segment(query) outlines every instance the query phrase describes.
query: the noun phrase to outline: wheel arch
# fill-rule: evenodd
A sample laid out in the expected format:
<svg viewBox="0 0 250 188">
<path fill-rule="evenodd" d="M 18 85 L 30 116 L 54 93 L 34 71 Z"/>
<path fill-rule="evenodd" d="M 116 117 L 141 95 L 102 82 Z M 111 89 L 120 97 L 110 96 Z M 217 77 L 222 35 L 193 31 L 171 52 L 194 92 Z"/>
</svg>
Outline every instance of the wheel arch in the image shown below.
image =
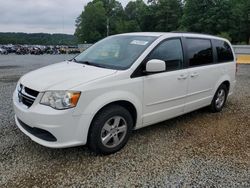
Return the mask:
<svg viewBox="0 0 250 188">
<path fill-rule="evenodd" d="M 135 121 L 134 124 L 134 128 L 140 127 L 142 124 L 142 100 L 140 95 L 137 95 L 132 92 L 128 91 L 120 90 L 111 90 L 107 92 L 103 92 L 100 96 L 100 92 L 89 93 L 85 93 L 85 99 L 74 113 L 75 116 L 82 116 L 80 120 L 79 121 L 82 126 L 80 125 L 79 131 L 79 135 L 84 134 L 81 136 L 83 139 L 83 143 L 85 144 L 87 143 L 87 139 L 93 119 L 94 119 L 100 110 L 112 104 L 118 104 L 124 107 L 129 110 L 130 113 L 132 110 L 132 116 Z M 85 118 L 83 117 L 88 116 Z"/>
<path fill-rule="evenodd" d="M 223 84 L 227 87 L 228 93 L 230 90 L 230 82 L 227 80 L 223 82 L 219 85 L 223 85 Z"/>
<path fill-rule="evenodd" d="M 119 100 L 111 102 L 107 104 L 106 104 L 97 111 L 93 117 L 91 121 L 92 124 L 92 122 L 98 114 L 99 113 L 104 109 L 112 105 L 118 105 L 123 107 L 129 111 L 133 119 L 133 127 L 135 127 L 137 120 L 138 113 L 136 108 L 134 104 L 127 100 Z"/>
<path fill-rule="evenodd" d="M 90 123 L 87 133 L 87 139 L 86 141 L 88 145 L 89 141 L 89 137 L 92 124 L 92 123 L 97 115 L 104 109 L 109 107 L 110 106 L 115 105 L 119 105 L 123 107 L 129 111 L 132 116 L 133 120 L 133 127 L 134 129 L 137 123 L 138 113 L 136 108 L 134 104 L 131 102 L 127 100 L 115 100 L 117 101 L 110 102 L 101 107 L 94 115 L 91 120 Z"/>
<path fill-rule="evenodd" d="M 221 85 L 225 85 L 227 87 L 227 91 L 229 94 L 230 90 L 230 81 L 229 80 L 226 80 L 219 82 L 216 86 L 214 91 L 214 95 L 218 89 Z"/>
<path fill-rule="evenodd" d="M 225 84 L 228 90 L 228 93 L 230 93 L 231 86 L 230 77 L 226 75 L 224 76 L 220 79 L 219 79 L 214 88 L 213 92 L 213 96 L 214 96 L 219 87 L 223 84 Z"/>
</svg>

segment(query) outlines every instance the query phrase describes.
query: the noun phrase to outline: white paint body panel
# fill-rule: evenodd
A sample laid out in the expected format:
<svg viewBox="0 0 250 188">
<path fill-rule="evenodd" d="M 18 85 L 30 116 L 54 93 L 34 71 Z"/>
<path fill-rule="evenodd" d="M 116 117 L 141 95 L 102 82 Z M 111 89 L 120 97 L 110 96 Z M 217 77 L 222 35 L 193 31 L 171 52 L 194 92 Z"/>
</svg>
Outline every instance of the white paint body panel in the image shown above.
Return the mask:
<svg viewBox="0 0 250 188">
<path fill-rule="evenodd" d="M 235 62 L 218 64 L 200 67 L 185 69 L 133 78 L 130 78 L 132 74 L 154 47 L 159 44 L 162 40 L 173 37 L 191 36 L 224 40 L 220 38 L 203 35 L 191 34 L 165 33 L 135 33 L 130 35 L 153 36 L 158 37 L 144 52 L 134 63 L 129 69 L 122 71 L 113 70 L 101 68 L 69 62 L 64 62 L 53 65 L 34 71 L 23 76 L 18 82 L 29 88 L 42 92 L 49 90 L 68 90 L 81 91 L 81 96 L 76 107 L 68 110 L 56 110 L 40 104 L 42 93 L 39 94 L 32 106 L 28 109 L 18 102 L 17 91 L 14 92 L 13 97 L 14 110 L 17 117 L 29 126 L 43 129 L 49 131 L 57 138 L 57 142 L 50 142 L 42 140 L 25 131 L 16 119 L 16 123 L 19 128 L 34 141 L 45 146 L 55 148 L 67 147 L 86 144 L 90 125 L 95 115 L 102 107 L 116 101 L 127 101 L 135 106 L 137 114 L 137 119 L 135 125 L 135 129 L 141 128 L 162 121 L 172 118 L 208 105 L 210 104 L 215 93 L 220 84 L 225 81 L 230 81 L 230 94 L 232 94 L 235 83 Z"/>
<path fill-rule="evenodd" d="M 66 61 L 64 62 L 55 64 L 41 68 L 37 70 L 31 72 L 23 76 L 21 79 L 22 84 L 28 87 L 38 91 L 55 90 L 67 90 L 77 86 L 81 84 L 89 82 L 107 76 L 116 72 L 115 70 L 105 69 L 100 68 L 96 67 L 88 66 L 71 62 Z"/>
<path fill-rule="evenodd" d="M 183 114 L 185 104 L 187 89 L 188 83 L 187 85 L 188 71 L 186 70 L 176 71 L 168 72 L 157 74 L 146 76 L 144 78 L 144 90 L 143 113 L 143 124 L 148 125 L 158 122 Z M 185 79 L 179 79 L 180 75 L 185 75 Z"/>
</svg>

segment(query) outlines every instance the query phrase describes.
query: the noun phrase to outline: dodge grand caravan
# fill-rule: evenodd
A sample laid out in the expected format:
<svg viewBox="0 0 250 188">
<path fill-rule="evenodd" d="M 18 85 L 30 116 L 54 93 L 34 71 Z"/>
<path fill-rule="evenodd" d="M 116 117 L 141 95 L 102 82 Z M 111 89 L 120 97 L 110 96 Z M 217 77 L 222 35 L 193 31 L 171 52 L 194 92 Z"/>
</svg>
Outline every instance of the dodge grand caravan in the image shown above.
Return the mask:
<svg viewBox="0 0 250 188">
<path fill-rule="evenodd" d="M 36 142 L 46 147 L 57 148 L 70 147 L 80 145 L 87 145 L 95 153 L 110 154 L 116 152 L 125 146 L 129 138 L 131 131 L 187 113 L 203 107 L 210 106 L 212 112 L 220 112 L 224 106 L 228 96 L 232 94 L 235 84 L 236 63 L 231 44 L 225 39 L 207 35 L 186 33 L 130 33 L 112 36 L 105 38 L 71 60 L 55 64 L 33 71 L 21 77 L 14 92 L 13 97 L 15 116 L 15 121 L 20 130 Z"/>
</svg>

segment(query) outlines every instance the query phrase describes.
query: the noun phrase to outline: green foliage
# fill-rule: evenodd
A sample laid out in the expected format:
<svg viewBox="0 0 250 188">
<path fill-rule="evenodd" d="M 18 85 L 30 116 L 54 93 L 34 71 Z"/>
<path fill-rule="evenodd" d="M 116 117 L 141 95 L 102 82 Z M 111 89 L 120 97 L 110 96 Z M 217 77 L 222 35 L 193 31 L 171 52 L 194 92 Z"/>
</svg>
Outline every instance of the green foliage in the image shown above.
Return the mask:
<svg viewBox="0 0 250 188">
<path fill-rule="evenodd" d="M 146 5 L 143 0 L 130 1 L 124 9 L 119 2 L 115 0 L 94 0 L 94 1 L 86 5 L 82 14 L 77 18 L 76 23 L 77 28 L 75 34 L 79 40 L 79 42 L 94 42 L 106 36 L 106 30 L 107 22 L 109 19 L 110 30 L 109 34 L 114 34 L 118 33 L 142 31 L 156 31 L 160 32 L 177 31 L 185 31 L 211 34 L 224 37 L 235 43 L 250 43 L 250 0 L 148 0 Z"/>
<path fill-rule="evenodd" d="M 107 22 L 109 22 L 109 32 L 108 34 L 113 34 L 118 33 L 123 31 L 124 29 L 121 22 L 125 17 L 124 11 L 122 5 L 118 1 L 112 0 L 95 0 L 91 2 L 87 4 L 88 5 L 84 7 L 84 10 L 81 15 L 77 18 L 76 23 L 76 29 L 75 34 L 80 42 L 84 42 L 91 43 L 95 42 L 104 37 L 107 35 L 107 26 Z"/>
<path fill-rule="evenodd" d="M 142 1 L 144 0 L 139 0 L 135 1 L 130 1 L 125 8 L 125 16 L 126 16 L 124 21 L 127 26 L 125 29 L 125 31 L 131 32 L 138 31 L 143 31 L 145 28 L 145 19 L 147 8 L 146 4 Z"/>
<path fill-rule="evenodd" d="M 232 14 L 232 21 L 233 25 L 231 25 L 230 32 L 233 37 L 233 41 L 236 43 L 240 43 L 244 42 L 250 44 L 250 1 L 248 0 L 231 0 Z"/>
<path fill-rule="evenodd" d="M 177 0 L 158 0 L 158 1 L 153 7 L 153 9 L 155 13 L 155 19 L 153 20 L 156 20 L 155 25 L 155 31 L 174 31 L 178 29 L 180 23 L 179 22 L 182 15 L 181 10 L 181 2 Z"/>
<path fill-rule="evenodd" d="M 128 32 L 147 31 L 168 31 L 177 30 L 179 26 L 182 13 L 182 8 L 181 0 L 159 0 L 149 1 L 150 5 L 146 5 L 143 0 L 130 1 L 124 9 L 117 0 L 95 0 L 86 5 L 81 15 L 77 18 L 76 23 L 76 30 L 75 34 L 81 43 L 86 42 L 94 42 L 104 37 L 108 34 L 112 34 Z M 107 25 L 109 25 L 109 33 L 107 33 Z"/>
<path fill-rule="evenodd" d="M 185 0 L 184 12 L 181 25 L 184 30 L 195 32 L 206 33 L 215 35 L 226 34 L 227 37 L 233 41 L 231 42 L 237 43 L 242 41 L 249 42 L 250 34 L 250 23 L 249 25 L 250 17 L 250 0 Z"/>
<path fill-rule="evenodd" d="M 77 40 L 75 36 L 71 35 L 63 34 L 56 34 L 36 33 L 32 34 L 22 33 L 0 33 L 0 44 L 29 44 L 48 45 L 75 45 L 77 44 Z"/>
<path fill-rule="evenodd" d="M 82 41 L 86 41 L 90 43 L 94 42 L 102 38 L 105 34 L 105 30 L 106 24 L 105 25 L 106 17 L 106 11 L 104 7 L 105 6 L 103 2 L 95 0 L 95 1 L 88 3 L 81 15 L 77 19 L 76 24 L 77 28 L 75 34 L 81 42 Z"/>
<path fill-rule="evenodd" d="M 217 34 L 221 32 L 225 32 L 228 31 L 228 28 L 230 24 L 230 20 L 231 12 L 230 5 L 228 0 L 186 0 L 186 2 L 184 8 L 184 13 L 182 19 L 182 26 L 188 31 L 196 32 L 200 32 L 212 34 Z"/>
<path fill-rule="evenodd" d="M 221 33 L 217 36 L 228 39 L 230 42 L 232 39 L 229 34 L 230 33 L 224 32 Z"/>
</svg>

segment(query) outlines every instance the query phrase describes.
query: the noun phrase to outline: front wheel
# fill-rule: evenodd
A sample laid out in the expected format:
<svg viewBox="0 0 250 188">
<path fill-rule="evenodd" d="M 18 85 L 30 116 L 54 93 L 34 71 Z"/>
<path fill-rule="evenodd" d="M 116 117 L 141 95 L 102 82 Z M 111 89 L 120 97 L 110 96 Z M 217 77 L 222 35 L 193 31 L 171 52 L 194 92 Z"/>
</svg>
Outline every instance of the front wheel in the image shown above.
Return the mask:
<svg viewBox="0 0 250 188">
<path fill-rule="evenodd" d="M 216 92 L 212 102 L 210 106 L 210 107 L 213 113 L 214 112 L 218 112 L 222 111 L 223 108 L 225 104 L 227 99 L 228 91 L 227 87 L 223 84 L 218 88 L 218 90 Z"/>
<path fill-rule="evenodd" d="M 111 154 L 116 152 L 123 148 L 126 144 L 129 138 L 132 129 L 133 123 L 133 119 L 131 115 L 128 110 L 121 106 L 117 105 L 111 105 L 106 107 L 97 114 L 93 121 L 91 125 L 88 139 L 88 143 L 89 149 L 96 153 L 101 154 Z"/>
</svg>

